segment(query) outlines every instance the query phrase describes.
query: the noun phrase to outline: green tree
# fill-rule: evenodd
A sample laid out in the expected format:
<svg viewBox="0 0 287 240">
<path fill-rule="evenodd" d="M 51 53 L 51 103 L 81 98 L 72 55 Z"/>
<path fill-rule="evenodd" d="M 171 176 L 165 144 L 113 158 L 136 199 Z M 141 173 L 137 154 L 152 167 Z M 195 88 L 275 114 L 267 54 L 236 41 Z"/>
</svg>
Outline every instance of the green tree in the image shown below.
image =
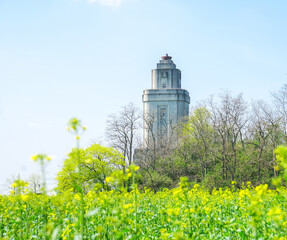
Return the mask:
<svg viewBox="0 0 287 240">
<path fill-rule="evenodd" d="M 102 146 L 98 144 L 94 144 L 87 148 L 74 149 L 68 154 L 68 158 L 64 162 L 63 167 L 57 175 L 58 184 L 57 189 L 60 192 L 65 190 L 76 191 L 76 186 L 81 185 L 83 186 L 83 192 L 86 193 L 91 189 L 98 183 L 104 188 L 108 186 L 105 181 L 106 177 L 111 175 L 113 171 L 123 168 L 125 163 L 124 158 L 118 151 L 112 148 Z M 81 174 L 79 174 L 79 168 L 81 168 Z"/>
<path fill-rule="evenodd" d="M 200 175 L 198 177 L 202 181 L 204 177 L 206 177 L 208 170 L 209 169 L 213 159 L 212 154 L 212 142 L 214 133 L 212 127 L 210 119 L 211 119 L 211 115 L 209 111 L 204 107 L 197 107 L 192 113 L 187 124 L 183 127 L 182 136 L 182 148 L 183 148 L 181 152 L 184 154 L 184 148 L 192 149 L 193 160 L 193 164 L 197 166 L 196 172 Z"/>
</svg>

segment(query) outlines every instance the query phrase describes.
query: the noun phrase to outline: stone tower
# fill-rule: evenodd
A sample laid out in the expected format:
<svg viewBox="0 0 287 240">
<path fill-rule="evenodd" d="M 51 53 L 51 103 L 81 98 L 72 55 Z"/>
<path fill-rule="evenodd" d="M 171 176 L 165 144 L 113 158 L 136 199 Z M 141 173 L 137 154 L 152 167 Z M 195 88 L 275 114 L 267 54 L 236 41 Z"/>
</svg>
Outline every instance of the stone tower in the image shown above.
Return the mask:
<svg viewBox="0 0 287 240">
<path fill-rule="evenodd" d="M 169 137 L 171 133 L 171 128 L 177 124 L 189 115 L 189 107 L 190 99 L 188 91 L 181 88 L 181 72 L 172 61 L 172 57 L 167 55 L 163 56 L 158 64 L 156 69 L 152 70 L 152 89 L 147 89 L 143 91 L 143 97 L 142 95 L 144 114 L 145 119 L 144 122 L 144 142 L 146 146 L 149 142 L 151 137 Z"/>
</svg>

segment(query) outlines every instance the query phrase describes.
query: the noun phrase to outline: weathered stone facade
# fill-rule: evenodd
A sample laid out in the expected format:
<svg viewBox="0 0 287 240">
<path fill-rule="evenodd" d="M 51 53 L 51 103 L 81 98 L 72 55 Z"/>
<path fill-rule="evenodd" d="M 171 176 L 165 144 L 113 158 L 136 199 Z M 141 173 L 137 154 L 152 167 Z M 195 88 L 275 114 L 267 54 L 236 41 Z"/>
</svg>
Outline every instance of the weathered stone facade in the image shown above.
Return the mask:
<svg viewBox="0 0 287 240">
<path fill-rule="evenodd" d="M 145 119 L 144 124 L 144 144 L 146 145 L 149 143 L 151 135 L 156 136 L 169 136 L 170 132 L 171 126 L 177 124 L 187 116 L 189 115 L 189 109 L 190 99 L 188 91 L 181 88 L 181 72 L 172 61 L 170 56 L 167 55 L 162 57 L 162 58 L 158 64 L 156 69 L 152 70 L 152 89 L 144 89 L 142 98 L 143 102 L 144 115 Z"/>
</svg>

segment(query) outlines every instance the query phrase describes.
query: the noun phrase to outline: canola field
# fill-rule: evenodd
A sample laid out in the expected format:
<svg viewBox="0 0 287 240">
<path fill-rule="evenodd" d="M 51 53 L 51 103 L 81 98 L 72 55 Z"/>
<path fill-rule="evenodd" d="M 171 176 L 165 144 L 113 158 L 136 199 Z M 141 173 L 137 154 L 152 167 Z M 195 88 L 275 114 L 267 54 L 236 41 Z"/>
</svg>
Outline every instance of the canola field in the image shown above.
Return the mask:
<svg viewBox="0 0 287 240">
<path fill-rule="evenodd" d="M 141 190 L 136 189 L 129 192 L 125 191 L 101 191 L 97 190 L 91 191 L 86 194 L 75 194 L 68 192 L 54 196 L 36 195 L 31 193 L 6 196 L 0 196 L 0 239 L 142 239 L 287 239 L 287 208 L 286 200 L 287 192 L 285 188 L 270 190 L 267 185 L 261 185 L 254 188 L 248 183 L 239 190 L 234 188 L 224 190 L 220 189 L 210 192 L 197 185 L 189 186 L 186 179 L 182 177 L 180 187 L 170 190 L 165 190 L 155 193 L 149 190 Z"/>
</svg>

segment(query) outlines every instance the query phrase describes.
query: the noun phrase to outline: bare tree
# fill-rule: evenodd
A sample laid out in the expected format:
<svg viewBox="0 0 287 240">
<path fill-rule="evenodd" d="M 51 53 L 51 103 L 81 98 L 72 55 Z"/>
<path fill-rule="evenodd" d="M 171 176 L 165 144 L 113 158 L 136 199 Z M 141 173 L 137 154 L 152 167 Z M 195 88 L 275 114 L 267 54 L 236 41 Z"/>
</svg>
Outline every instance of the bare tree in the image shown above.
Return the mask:
<svg viewBox="0 0 287 240">
<path fill-rule="evenodd" d="M 6 178 L 6 182 L 7 183 L 3 184 L 3 192 L 6 194 L 15 189 L 11 186 L 13 182 L 14 183 L 16 180 L 20 179 L 20 174 L 17 175 L 19 176 L 14 175 L 10 176 L 7 180 Z"/>
<path fill-rule="evenodd" d="M 158 119 L 156 113 L 150 114 L 145 113 L 143 117 L 145 134 L 143 146 L 145 154 L 146 159 L 144 163 L 155 169 L 156 165 L 156 161 L 158 158 L 167 156 L 171 150 L 174 150 L 177 143 L 178 129 L 178 125 L 172 121 L 172 117 L 164 119 Z M 159 121 L 163 121 L 160 124 Z M 149 159 L 149 161 L 146 160 Z"/>
<path fill-rule="evenodd" d="M 277 111 L 277 114 L 280 116 L 281 122 L 284 128 L 285 142 L 287 142 L 287 84 L 284 84 L 278 92 L 275 92 L 271 93 L 273 97 L 274 101 L 274 104 Z"/>
<path fill-rule="evenodd" d="M 275 114 L 274 110 L 266 103 L 262 101 L 254 101 L 252 104 L 252 112 L 249 124 L 249 130 L 248 143 L 253 145 L 258 154 L 257 155 L 257 179 L 258 183 L 262 182 L 261 175 L 262 177 L 262 169 L 269 169 L 273 164 L 274 172 L 274 176 L 277 176 L 277 171 L 274 167 L 276 166 L 276 161 L 275 157 L 274 150 L 280 143 L 282 140 L 282 126 L 280 126 L 280 122 L 281 118 L 278 114 Z M 263 154 L 269 154 L 271 151 L 273 155 L 271 162 L 268 157 L 263 157 Z"/>
<path fill-rule="evenodd" d="M 37 194 L 41 192 L 41 188 L 43 187 L 42 180 L 42 178 L 40 174 L 32 174 L 29 178 L 28 180 L 29 186 L 33 192 Z"/>
<path fill-rule="evenodd" d="M 133 159 L 133 153 L 135 142 L 136 137 L 138 133 L 140 126 L 140 116 L 138 108 L 132 103 L 127 104 L 129 105 L 124 106 L 120 112 L 116 114 L 113 114 L 108 117 L 106 131 L 106 137 L 111 146 L 117 149 L 122 153 L 126 160 L 128 167 L 132 163 Z"/>
<path fill-rule="evenodd" d="M 168 186 L 172 181 L 168 176 L 174 169 L 174 162 L 172 158 L 172 153 L 176 148 L 177 143 L 177 139 L 178 126 L 172 121 L 172 117 L 166 118 L 161 119 L 156 113 L 148 114 L 147 113 L 143 115 L 144 129 L 144 139 L 140 149 L 137 149 L 136 154 L 136 164 L 140 166 L 140 170 L 143 176 L 146 176 L 146 180 L 151 184 L 148 186 L 154 189 L 158 189 L 159 186 L 163 186 L 168 183 Z M 167 158 L 171 158 L 169 162 Z M 173 176 L 174 174 L 170 174 Z"/>
<path fill-rule="evenodd" d="M 225 181 L 228 177 L 228 172 L 230 175 L 232 180 L 234 180 L 238 169 L 239 159 L 240 155 L 239 153 L 239 149 L 244 149 L 244 145 L 243 136 L 245 128 L 247 121 L 246 113 L 247 105 L 242 96 L 242 94 L 234 97 L 228 92 L 224 92 L 224 94 L 220 96 L 220 106 L 216 105 L 212 97 L 208 102 L 208 107 L 211 114 L 211 118 L 215 135 L 214 134 L 214 139 L 217 143 L 218 147 L 217 151 L 214 152 L 214 154 L 222 163 L 222 177 Z"/>
</svg>

